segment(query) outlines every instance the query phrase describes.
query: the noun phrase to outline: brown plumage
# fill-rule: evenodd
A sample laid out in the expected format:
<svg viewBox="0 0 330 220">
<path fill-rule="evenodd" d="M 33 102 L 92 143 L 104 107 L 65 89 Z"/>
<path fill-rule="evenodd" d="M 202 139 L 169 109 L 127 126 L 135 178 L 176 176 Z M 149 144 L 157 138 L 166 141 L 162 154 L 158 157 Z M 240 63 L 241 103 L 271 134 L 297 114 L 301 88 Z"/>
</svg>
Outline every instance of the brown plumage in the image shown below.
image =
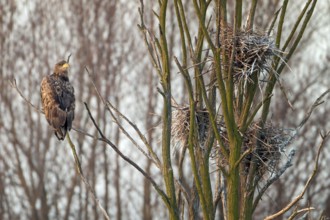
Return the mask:
<svg viewBox="0 0 330 220">
<path fill-rule="evenodd" d="M 47 120 L 49 124 L 54 130 L 56 135 L 59 140 L 63 140 L 66 136 L 66 132 L 70 130 L 72 126 L 72 122 L 74 118 L 75 101 L 74 90 L 73 86 L 69 83 L 68 72 L 69 64 L 63 60 L 56 64 L 54 70 L 53 74 L 44 77 L 41 83 L 41 97 L 43 110 L 45 114 Z"/>
</svg>

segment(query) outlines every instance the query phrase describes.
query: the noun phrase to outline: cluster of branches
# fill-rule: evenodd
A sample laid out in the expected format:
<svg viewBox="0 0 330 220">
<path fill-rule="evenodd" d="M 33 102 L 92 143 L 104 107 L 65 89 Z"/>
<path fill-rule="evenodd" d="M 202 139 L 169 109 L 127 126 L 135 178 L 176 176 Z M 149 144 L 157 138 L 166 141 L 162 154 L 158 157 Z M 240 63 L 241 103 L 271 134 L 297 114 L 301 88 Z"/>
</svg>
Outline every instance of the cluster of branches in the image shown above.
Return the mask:
<svg viewBox="0 0 330 220">
<path fill-rule="evenodd" d="M 255 191 L 261 180 L 261 176 L 257 174 L 259 167 L 255 154 L 251 155 L 247 175 L 242 175 L 245 168 L 242 162 L 251 153 L 252 149 L 244 149 L 244 137 L 259 111 L 261 115 L 259 123 L 260 128 L 255 136 L 255 149 L 257 153 L 261 145 L 262 133 L 267 121 L 273 91 L 275 85 L 302 38 L 304 32 L 315 8 L 317 1 L 307 1 L 290 32 L 283 45 L 282 31 L 289 1 L 284 1 L 265 33 L 266 38 L 274 28 L 276 30 L 275 45 L 276 52 L 261 62 L 270 62 L 265 82 L 260 82 L 260 77 L 266 71 L 261 68 L 249 68 L 249 73 L 237 80 L 235 77 L 238 64 L 243 62 L 239 58 L 239 41 L 241 32 L 250 33 L 253 37 L 254 29 L 254 16 L 257 9 L 257 0 L 251 3 L 246 27 L 243 28 L 242 9 L 243 3 L 239 0 L 235 1 L 234 24 L 228 24 L 227 1 L 193 1 L 186 7 L 192 7 L 199 22 L 198 35 L 194 38 L 188 26 L 187 17 L 183 3 L 179 0 L 174 1 L 175 13 L 179 29 L 181 50 L 180 58 L 174 57 L 175 62 L 185 82 L 186 90 L 189 97 L 189 120 L 186 138 L 186 143 L 189 154 L 190 164 L 194 179 L 192 188 L 195 189 L 196 195 L 187 190 L 182 182 L 174 177 L 171 161 L 171 140 L 172 104 L 170 58 L 168 50 L 166 20 L 168 12 L 168 1 L 159 1 L 159 12 L 154 12 L 159 22 L 159 36 L 150 31 L 144 22 L 144 6 L 142 0 L 140 9 L 141 21 L 139 27 L 143 34 L 154 67 L 159 77 L 161 88 L 159 92 L 163 98 L 162 172 L 166 190 L 166 196 L 162 193 L 164 201 L 169 209 L 171 219 L 178 219 L 183 210 L 183 204 L 181 198 L 182 192 L 189 207 L 194 210 L 188 214 L 197 217 L 199 213 L 195 206 L 196 200 L 200 202 L 202 213 L 204 219 L 214 219 L 219 200 L 221 204 L 224 219 L 252 219 L 253 212 L 266 189 L 283 174 L 290 165 L 294 151 L 291 152 L 287 162 L 281 170 L 280 168 L 274 177 L 270 177 L 264 186 L 256 196 Z M 218 163 L 219 171 L 214 190 L 212 186 L 209 162 L 214 143 L 220 147 L 221 155 L 228 163 L 224 166 Z M 197 112 L 202 110 L 207 111 L 209 119 L 208 134 L 202 149 L 199 131 L 200 127 Z M 223 117 L 226 133 L 226 143 L 222 137 L 217 123 L 220 112 Z M 215 12 L 215 19 L 207 16 L 212 4 Z M 269 219 L 284 213 L 287 208 L 269 217 Z M 249 48 L 244 53 L 250 52 L 254 48 Z M 208 87 L 207 80 L 214 86 Z M 296 203 L 294 202 L 287 207 L 291 208 Z M 307 118 L 297 128 L 303 126 Z M 226 42 L 231 42 L 228 49 Z M 259 59 L 261 54 L 256 54 Z M 183 173 L 181 168 L 178 173 Z M 207 52 L 203 53 L 206 47 Z M 215 30 L 210 29 L 215 26 Z M 206 63 L 210 60 L 211 64 Z"/>
</svg>

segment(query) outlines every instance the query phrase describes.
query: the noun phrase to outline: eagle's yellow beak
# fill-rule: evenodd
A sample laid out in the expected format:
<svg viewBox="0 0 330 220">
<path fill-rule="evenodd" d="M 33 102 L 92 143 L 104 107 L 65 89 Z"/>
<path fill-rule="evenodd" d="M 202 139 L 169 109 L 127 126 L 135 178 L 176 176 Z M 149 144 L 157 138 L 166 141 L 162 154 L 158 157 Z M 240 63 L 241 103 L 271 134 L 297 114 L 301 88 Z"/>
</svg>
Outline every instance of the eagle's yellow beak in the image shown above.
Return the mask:
<svg viewBox="0 0 330 220">
<path fill-rule="evenodd" d="M 64 69 L 68 69 L 69 68 L 69 64 L 68 63 L 64 63 L 66 64 L 63 64 L 62 68 Z"/>
</svg>

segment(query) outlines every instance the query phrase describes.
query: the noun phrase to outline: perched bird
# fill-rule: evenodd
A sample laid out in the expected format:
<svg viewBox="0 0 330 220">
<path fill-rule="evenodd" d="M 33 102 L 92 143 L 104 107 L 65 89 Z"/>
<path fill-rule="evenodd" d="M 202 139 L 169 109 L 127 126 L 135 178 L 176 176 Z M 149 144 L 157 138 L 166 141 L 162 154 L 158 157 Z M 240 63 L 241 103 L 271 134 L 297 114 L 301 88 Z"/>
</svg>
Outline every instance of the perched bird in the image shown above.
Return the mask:
<svg viewBox="0 0 330 220">
<path fill-rule="evenodd" d="M 53 74 L 44 77 L 41 83 L 41 88 L 40 90 L 42 103 L 42 107 L 46 118 L 49 124 L 54 130 L 56 135 L 59 140 L 63 140 L 66 136 L 66 132 L 70 130 L 72 126 L 72 122 L 74 118 L 75 102 L 74 90 L 73 86 L 69 83 L 68 72 L 69 64 L 63 60 L 55 65 Z"/>
</svg>

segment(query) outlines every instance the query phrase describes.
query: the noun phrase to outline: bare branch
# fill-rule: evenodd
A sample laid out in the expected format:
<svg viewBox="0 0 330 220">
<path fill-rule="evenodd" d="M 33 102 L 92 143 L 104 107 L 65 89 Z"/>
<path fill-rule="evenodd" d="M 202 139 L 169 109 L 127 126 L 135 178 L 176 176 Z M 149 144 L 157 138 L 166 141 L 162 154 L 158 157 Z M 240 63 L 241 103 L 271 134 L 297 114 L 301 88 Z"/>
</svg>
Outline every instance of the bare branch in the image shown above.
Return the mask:
<svg viewBox="0 0 330 220">
<path fill-rule="evenodd" d="M 295 150 L 291 150 L 288 156 L 288 160 L 287 161 L 284 165 L 273 177 L 268 180 L 267 180 L 266 184 L 262 187 L 259 193 L 254 201 L 253 205 L 253 209 L 254 211 L 258 204 L 258 203 L 260 200 L 265 191 L 276 181 L 280 178 L 287 169 L 292 166 L 292 160 L 295 154 Z"/>
<path fill-rule="evenodd" d="M 313 111 L 317 106 L 321 105 L 324 101 L 322 100 L 324 97 L 325 96 L 330 92 L 330 89 L 327 90 L 323 93 L 321 95 L 313 104 L 309 111 L 307 112 L 305 117 L 301 122 L 298 127 L 298 129 L 302 127 L 307 121 L 310 117 Z"/>
<path fill-rule="evenodd" d="M 152 157 L 149 156 L 149 154 L 144 153 L 144 155 L 151 159 L 157 166 L 159 168 L 161 168 L 162 167 L 161 162 L 149 143 L 146 138 L 135 124 L 132 122 L 116 108 L 108 101 L 107 104 L 106 104 L 110 112 L 116 123 L 123 132 L 139 149 L 139 150 L 144 152 L 142 148 L 138 146 L 138 145 L 134 139 L 130 136 L 119 122 L 112 112 L 109 108 L 113 109 L 116 113 L 128 123 L 130 124 L 130 125 L 136 132 L 139 136 L 140 138 L 148 149 L 148 150 L 151 154 Z"/>
<path fill-rule="evenodd" d="M 106 101 L 100 93 L 93 80 L 91 79 L 91 81 L 94 88 L 98 96 L 103 103 L 105 107 L 109 112 L 114 120 L 114 122 L 118 125 L 120 130 L 123 132 L 126 137 L 128 137 L 131 142 L 137 147 L 140 152 L 153 161 L 158 168 L 162 167 L 161 163 L 157 155 L 153 150 L 146 138 L 135 124 L 133 123 L 124 115 L 108 101 Z M 148 150 L 150 154 L 147 154 L 131 136 L 121 124 L 118 119 L 115 115 L 112 110 L 113 110 L 122 118 L 127 122 L 130 124 L 130 125 L 136 132 L 139 136 L 142 141 L 148 149 Z M 86 66 L 85 69 L 89 76 L 91 78 L 91 74 Z"/>
<path fill-rule="evenodd" d="M 67 63 L 69 63 L 70 59 L 70 58 L 72 54 L 70 53 L 67 58 Z"/>
<path fill-rule="evenodd" d="M 93 188 L 88 182 L 84 176 L 82 171 L 81 164 L 77 155 L 74 144 L 72 142 L 68 131 L 66 137 L 71 148 L 74 158 L 77 171 L 88 190 L 92 195 L 95 202 L 100 209 L 102 213 L 107 220 L 110 220 L 110 218 L 108 214 L 101 204 L 98 198 L 97 197 L 95 192 Z"/>
<path fill-rule="evenodd" d="M 101 137 L 99 140 L 104 142 L 110 146 L 118 155 L 128 163 L 131 165 L 141 173 L 144 177 L 148 179 L 162 198 L 164 202 L 167 206 L 171 206 L 170 205 L 169 199 L 165 193 L 158 185 L 149 175 L 148 173 L 147 173 L 140 167 L 134 162 L 122 153 L 115 144 L 113 144 L 110 140 L 106 138 L 97 124 L 91 113 L 87 104 L 88 103 L 84 103 L 87 111 L 88 111 L 89 116 L 93 123 L 95 127 L 98 131 Z"/>
<path fill-rule="evenodd" d="M 292 214 L 288 219 L 289 220 L 293 220 L 296 216 L 300 214 L 305 213 L 304 215 L 308 214 L 307 213 L 312 211 L 316 209 L 312 207 L 308 207 L 308 208 L 301 209 L 299 210 L 295 210 Z"/>
<path fill-rule="evenodd" d="M 330 133 L 330 132 L 325 133 L 327 134 L 320 134 L 322 139 L 318 149 L 316 159 L 315 157 L 315 162 L 314 169 L 311 175 L 308 179 L 301 193 L 296 197 L 285 207 L 281 210 L 276 213 L 265 218 L 265 220 L 270 220 L 280 216 L 287 212 L 290 209 L 300 200 L 301 200 L 306 191 L 314 177 L 318 171 L 318 164 L 321 151 L 325 143 L 325 141 L 329 135 Z"/>
<path fill-rule="evenodd" d="M 31 107 L 36 111 L 40 113 L 44 114 L 44 112 L 34 105 L 24 96 L 22 92 L 18 87 L 16 81 L 16 80 L 14 77 L 12 81 L 9 81 L 10 84 L 12 88 L 14 88 L 27 104 Z"/>
</svg>

